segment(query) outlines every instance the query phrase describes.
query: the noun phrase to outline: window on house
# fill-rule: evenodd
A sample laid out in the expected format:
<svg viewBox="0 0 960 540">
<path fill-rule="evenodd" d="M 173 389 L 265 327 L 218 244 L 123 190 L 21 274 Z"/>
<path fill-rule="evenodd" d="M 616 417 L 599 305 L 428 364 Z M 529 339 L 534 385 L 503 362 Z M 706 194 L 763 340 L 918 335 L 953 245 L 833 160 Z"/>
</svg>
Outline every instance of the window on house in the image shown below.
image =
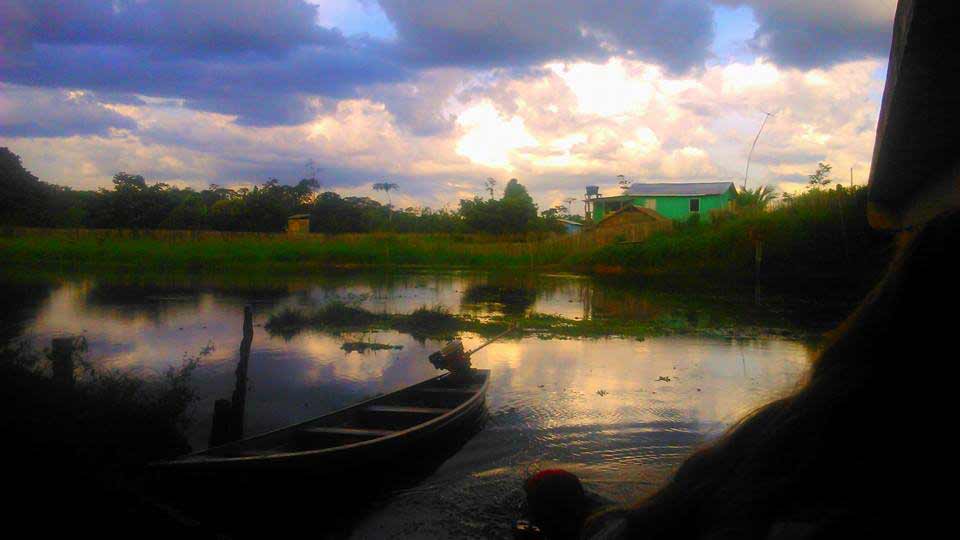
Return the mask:
<svg viewBox="0 0 960 540">
<path fill-rule="evenodd" d="M 698 213 L 700 210 L 700 200 L 698 199 L 690 199 L 689 202 L 689 211 L 692 213 Z"/>
<path fill-rule="evenodd" d="M 646 199 L 644 203 L 645 208 L 653 210 L 656 210 L 656 199 Z"/>
</svg>

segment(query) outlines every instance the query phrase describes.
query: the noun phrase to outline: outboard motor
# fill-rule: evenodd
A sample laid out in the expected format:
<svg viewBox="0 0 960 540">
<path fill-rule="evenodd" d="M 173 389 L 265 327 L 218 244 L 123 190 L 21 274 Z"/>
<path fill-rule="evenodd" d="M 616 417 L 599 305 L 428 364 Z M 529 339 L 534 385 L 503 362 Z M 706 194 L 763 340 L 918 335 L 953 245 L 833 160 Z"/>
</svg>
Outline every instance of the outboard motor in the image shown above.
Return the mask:
<svg viewBox="0 0 960 540">
<path fill-rule="evenodd" d="M 430 362 L 438 369 L 447 370 L 453 373 L 462 373 L 469 372 L 471 368 L 471 364 L 470 355 L 464 349 L 463 343 L 460 339 L 456 339 L 447 343 L 441 350 L 434 353 L 429 356 Z"/>
</svg>

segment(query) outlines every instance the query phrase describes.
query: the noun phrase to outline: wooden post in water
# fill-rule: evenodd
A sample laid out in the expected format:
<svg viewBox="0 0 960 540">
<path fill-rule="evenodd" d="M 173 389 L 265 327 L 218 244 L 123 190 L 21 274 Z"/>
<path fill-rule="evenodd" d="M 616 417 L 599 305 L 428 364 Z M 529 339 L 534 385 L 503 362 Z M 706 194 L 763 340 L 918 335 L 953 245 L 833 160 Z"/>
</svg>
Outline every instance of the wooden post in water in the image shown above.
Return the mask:
<svg viewBox="0 0 960 540">
<path fill-rule="evenodd" d="M 209 441 L 209 446 L 212 447 L 221 445 L 231 441 L 231 435 L 229 432 L 231 425 L 230 415 L 231 417 L 232 406 L 230 400 L 226 399 L 217 399 L 215 403 L 212 426 Z"/>
<path fill-rule="evenodd" d="M 236 440 L 243 438 L 246 394 L 247 388 L 247 377 L 249 358 L 253 337 L 252 307 L 248 305 L 244 307 L 243 336 L 240 348 L 240 358 L 236 370 L 236 378 L 235 387 L 232 397 L 232 412 L 231 417 L 232 423 L 231 436 Z"/>
<path fill-rule="evenodd" d="M 755 246 L 755 303 L 760 304 L 760 273 L 763 254 L 763 248 L 762 241 L 759 237 L 754 240 Z"/>
<path fill-rule="evenodd" d="M 218 399 L 215 403 L 214 414 L 209 443 L 211 447 L 238 440 L 243 438 L 248 366 L 253 337 L 252 306 L 244 306 L 243 335 L 240 347 L 240 356 L 235 373 L 236 377 L 232 399 Z"/>
<path fill-rule="evenodd" d="M 74 356 L 78 343 L 78 339 L 74 337 L 67 337 L 65 338 L 56 338 L 52 339 L 50 358 L 52 365 L 52 377 L 55 382 L 66 387 L 73 387 L 75 383 L 74 362 Z"/>
</svg>

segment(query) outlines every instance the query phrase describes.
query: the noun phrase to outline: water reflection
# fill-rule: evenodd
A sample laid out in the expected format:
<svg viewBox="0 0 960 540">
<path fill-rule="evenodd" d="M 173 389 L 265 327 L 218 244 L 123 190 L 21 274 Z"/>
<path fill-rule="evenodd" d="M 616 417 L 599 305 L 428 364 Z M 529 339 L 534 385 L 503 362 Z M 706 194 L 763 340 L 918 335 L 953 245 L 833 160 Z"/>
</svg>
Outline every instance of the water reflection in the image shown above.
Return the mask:
<svg viewBox="0 0 960 540">
<path fill-rule="evenodd" d="M 223 287 L 185 282 L 149 285 L 100 283 L 95 280 L 70 279 L 42 289 L 18 328 L 42 347 L 56 336 L 83 335 L 89 346 L 88 359 L 98 367 L 129 370 L 151 376 L 212 344 L 213 348 L 194 375 L 198 396 L 189 439 L 196 450 L 207 446 L 215 400 L 234 394 L 243 305 L 254 304 L 254 335 L 247 371 L 245 433 L 251 435 L 311 418 L 371 396 L 403 387 L 437 374 L 425 358 L 442 344 L 394 331 L 362 331 L 337 334 L 304 332 L 290 338 L 272 337 L 261 327 L 271 315 L 291 307 L 315 307 L 336 299 L 379 313 L 409 313 L 421 306 L 442 306 L 455 313 L 545 313 L 572 318 L 651 318 L 666 315 L 780 327 L 784 322 L 767 314 L 741 309 L 737 300 L 690 298 L 602 283 L 575 276 L 539 276 L 508 278 L 451 273 L 381 276 L 343 275 L 275 283 L 268 287 Z M 493 344 L 474 357 L 474 366 L 492 369 L 488 426 L 419 487 L 395 496 L 388 508 L 371 516 L 355 535 L 373 538 L 401 515 L 425 534 L 455 535 L 451 522 L 466 536 L 490 536 L 478 523 L 509 523 L 517 479 L 536 464 L 558 464 L 578 472 L 590 488 L 618 501 L 637 497 L 658 483 L 691 449 L 761 403 L 794 387 L 805 373 L 809 351 L 803 343 L 772 337 L 750 340 L 674 336 L 644 339 L 514 339 Z M 391 345 L 388 349 L 343 350 L 343 344 L 357 342 Z M 467 333 L 464 346 L 471 349 L 483 339 Z M 477 523 L 450 518 L 480 512 Z"/>
</svg>

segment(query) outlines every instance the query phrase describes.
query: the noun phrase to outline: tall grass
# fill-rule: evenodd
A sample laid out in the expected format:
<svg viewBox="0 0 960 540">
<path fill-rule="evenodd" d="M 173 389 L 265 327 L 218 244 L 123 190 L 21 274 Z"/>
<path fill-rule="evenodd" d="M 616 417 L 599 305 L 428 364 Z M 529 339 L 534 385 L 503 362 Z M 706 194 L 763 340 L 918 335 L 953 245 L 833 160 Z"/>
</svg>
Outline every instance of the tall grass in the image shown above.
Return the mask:
<svg viewBox="0 0 960 540">
<path fill-rule="evenodd" d="M 890 235 L 870 229 L 866 219 L 866 188 L 841 189 L 810 192 L 800 195 L 770 211 L 754 210 L 720 216 L 710 223 L 690 223 L 677 227 L 672 232 L 656 234 L 640 244 L 611 244 L 577 257 L 575 264 L 602 268 L 629 269 L 645 275 L 752 283 L 759 270 L 760 282 L 780 286 L 802 288 L 810 284 L 832 281 L 839 287 L 851 286 L 858 289 L 854 294 L 859 294 L 872 284 L 886 265 L 892 252 Z"/>
<path fill-rule="evenodd" d="M 592 235 L 523 238 L 446 234 L 400 234 L 390 233 L 292 236 L 274 234 L 173 231 L 109 231 L 9 230 L 0 235 L 0 253 L 6 263 L 74 267 L 133 267 L 154 270 L 224 271 L 275 270 L 298 272 L 340 266 L 508 269 L 521 268 L 608 272 L 683 279 L 752 283 L 756 272 L 757 239 L 762 244 L 761 279 L 767 283 L 801 287 L 809 281 L 835 280 L 838 286 L 871 282 L 884 266 L 890 251 L 890 238 L 869 228 L 866 219 L 866 189 L 840 189 L 808 192 L 770 211 L 756 209 L 718 216 L 709 222 L 681 224 L 670 231 L 655 232 L 641 242 L 615 244 L 614 239 Z"/>
<path fill-rule="evenodd" d="M 549 242 L 505 241 L 478 235 L 438 235 L 381 233 L 369 234 L 289 236 L 283 235 L 172 235 L 160 231 L 132 236 L 115 235 L 110 233 L 73 235 L 66 231 L 19 231 L 0 237 L 0 250 L 7 262 L 73 265 L 125 265 L 153 268 L 211 268 L 257 266 L 285 267 L 292 270 L 345 265 L 374 266 L 499 267 L 541 266 L 562 262 L 567 251 Z"/>
</svg>

